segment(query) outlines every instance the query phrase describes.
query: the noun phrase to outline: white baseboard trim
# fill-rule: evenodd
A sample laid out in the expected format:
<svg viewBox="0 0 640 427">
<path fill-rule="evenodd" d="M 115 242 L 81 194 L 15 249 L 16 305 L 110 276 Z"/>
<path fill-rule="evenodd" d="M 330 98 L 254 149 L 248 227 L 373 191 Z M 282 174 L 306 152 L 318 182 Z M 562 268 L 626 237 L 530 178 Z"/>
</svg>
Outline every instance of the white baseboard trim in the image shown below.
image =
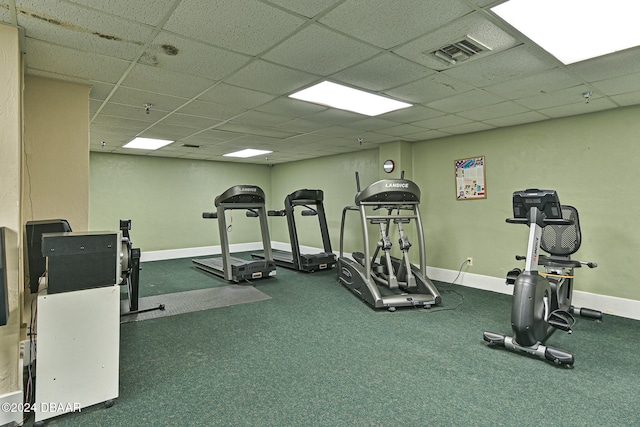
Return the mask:
<svg viewBox="0 0 640 427">
<path fill-rule="evenodd" d="M 0 411 L 0 426 L 9 425 L 22 425 L 23 419 L 23 412 L 18 410 L 18 408 L 22 409 L 23 405 L 23 392 L 19 390 L 17 391 L 1 395 L 0 396 L 0 404 L 4 408 L 8 404 L 10 409 L 16 408 L 15 412 L 14 410 L 6 411 Z"/>
<path fill-rule="evenodd" d="M 141 255 L 141 262 L 164 260 L 195 257 L 214 255 L 219 255 L 222 253 L 220 245 L 216 246 L 212 246 L 189 248 L 142 252 Z M 262 250 L 262 242 L 251 242 L 253 243 L 235 244 L 230 245 L 230 253 Z"/>
<path fill-rule="evenodd" d="M 600 311 L 607 314 L 628 318 L 636 320 L 640 320 L 640 301 L 574 290 L 573 295 L 573 305 L 577 307 L 585 307 Z M 513 294 L 513 286 L 509 286 L 505 284 L 505 279 L 486 276 L 466 272 L 462 272 L 455 282 L 463 286 L 511 295 Z M 452 283 L 458 272 L 453 270 L 449 270 L 431 267 L 427 267 L 427 275 L 434 280 Z"/>
<path fill-rule="evenodd" d="M 633 319 L 640 320 L 640 301 L 586 292 L 575 290 L 573 296 L 574 305 L 580 307 L 586 307 L 601 311 L 607 314 Z M 455 283 L 463 286 L 505 294 L 513 295 L 513 286 L 506 286 L 504 278 L 499 278 L 471 273 L 463 271 L 458 277 L 458 271 L 432 267 L 427 267 L 427 276 L 433 280 L 453 283 L 455 278 Z M 141 262 L 214 255 L 221 254 L 220 245 L 203 247 L 156 251 L 142 252 L 141 257 Z M 230 252 L 262 251 L 262 242 L 250 242 L 252 243 L 236 244 L 230 245 Z M 272 249 L 291 251 L 290 243 L 278 242 L 271 242 Z M 322 252 L 320 248 L 301 246 L 301 253 L 313 253 Z"/>
</svg>

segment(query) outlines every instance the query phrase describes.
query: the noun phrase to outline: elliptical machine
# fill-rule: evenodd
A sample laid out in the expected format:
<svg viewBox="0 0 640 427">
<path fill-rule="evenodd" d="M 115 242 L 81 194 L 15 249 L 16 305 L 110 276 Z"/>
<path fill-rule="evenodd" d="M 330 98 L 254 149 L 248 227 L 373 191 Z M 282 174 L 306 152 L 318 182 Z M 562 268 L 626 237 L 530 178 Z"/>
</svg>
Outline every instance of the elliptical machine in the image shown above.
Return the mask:
<svg viewBox="0 0 640 427">
<path fill-rule="evenodd" d="M 513 296 L 511 318 L 513 337 L 491 332 L 484 332 L 483 337 L 489 346 L 499 346 L 527 353 L 566 367 L 571 368 L 574 362 L 573 354 L 561 349 L 543 344 L 557 328 L 570 334 L 575 320 L 573 314 L 598 320 L 603 319 L 600 311 L 576 307 L 571 304 L 572 300 L 574 269 L 585 265 L 591 268 L 597 267 L 597 263 L 573 260 L 569 257 L 579 249 L 581 242 L 581 235 L 577 210 L 573 207 L 561 205 L 555 190 L 526 189 L 528 190 L 513 192 L 513 218 L 506 219 L 508 223 L 529 225 L 530 230 L 526 257 L 516 256 L 516 260 L 526 260 L 525 270 L 513 269 L 508 273 L 506 283 L 515 287 Z M 540 265 L 546 268 L 544 273 L 537 270 Z M 541 248 L 550 255 L 538 254 Z"/>
<path fill-rule="evenodd" d="M 414 182 L 404 179 L 404 171 L 400 179 L 386 179 L 375 182 L 361 191 L 359 177 L 356 171 L 357 193 L 355 197 L 355 206 L 348 206 L 343 209 L 340 236 L 340 254 L 337 265 L 339 282 L 349 289 L 374 308 L 386 308 L 390 311 L 395 311 L 397 307 L 419 307 L 428 308 L 441 303 L 441 296 L 437 288 L 426 275 L 426 262 L 424 236 L 419 207 L 421 193 L 419 188 Z M 359 211 L 364 243 L 364 252 L 354 252 L 351 259 L 344 255 L 344 235 L 346 215 L 350 211 Z M 412 245 L 405 231 L 405 225 L 415 224 L 418 240 L 419 266 L 412 265 L 409 258 L 409 251 Z M 371 255 L 367 223 L 379 226 L 380 237 L 375 250 Z M 402 260 L 392 256 L 391 227 L 393 223 L 399 234 L 398 244 L 402 252 Z"/>
</svg>

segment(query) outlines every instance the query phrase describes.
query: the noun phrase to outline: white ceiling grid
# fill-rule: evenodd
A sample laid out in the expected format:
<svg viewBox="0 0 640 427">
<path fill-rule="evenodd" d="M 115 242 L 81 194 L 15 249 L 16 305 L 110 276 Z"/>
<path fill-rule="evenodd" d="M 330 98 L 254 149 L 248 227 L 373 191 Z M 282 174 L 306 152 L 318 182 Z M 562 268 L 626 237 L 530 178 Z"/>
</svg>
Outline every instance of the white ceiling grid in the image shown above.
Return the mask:
<svg viewBox="0 0 640 427">
<path fill-rule="evenodd" d="M 418 141 L 640 104 L 640 68 L 639 47 L 565 66 L 493 14 L 489 9 L 503 0 L 192 0 L 44 0 L 0 0 L 0 22 L 24 29 L 25 73 L 91 85 L 90 148 L 94 151 L 183 158 L 273 164 L 360 150 L 393 141 Z M 289 94 L 326 79 L 415 104 L 409 108 L 371 117 L 290 99 Z M 449 66 L 429 53 L 469 36 L 490 50 Z M 120 147 L 137 136 L 171 139 L 177 141 L 157 151 L 129 150 Z M 244 159 L 221 157 L 227 152 L 256 147 L 274 151 L 266 156 Z M 582 93 L 592 91 L 588 104 Z M 148 114 L 143 105 L 153 104 Z"/>
</svg>

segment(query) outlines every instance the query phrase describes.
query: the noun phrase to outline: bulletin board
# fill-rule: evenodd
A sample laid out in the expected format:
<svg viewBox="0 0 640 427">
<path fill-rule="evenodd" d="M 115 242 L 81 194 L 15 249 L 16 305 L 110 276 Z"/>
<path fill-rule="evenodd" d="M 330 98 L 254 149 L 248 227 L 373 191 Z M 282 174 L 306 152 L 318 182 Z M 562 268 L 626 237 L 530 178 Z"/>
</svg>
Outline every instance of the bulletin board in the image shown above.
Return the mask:
<svg viewBox="0 0 640 427">
<path fill-rule="evenodd" d="M 477 156 L 455 160 L 456 200 L 463 200 L 486 199 L 486 193 L 485 156 Z"/>
</svg>

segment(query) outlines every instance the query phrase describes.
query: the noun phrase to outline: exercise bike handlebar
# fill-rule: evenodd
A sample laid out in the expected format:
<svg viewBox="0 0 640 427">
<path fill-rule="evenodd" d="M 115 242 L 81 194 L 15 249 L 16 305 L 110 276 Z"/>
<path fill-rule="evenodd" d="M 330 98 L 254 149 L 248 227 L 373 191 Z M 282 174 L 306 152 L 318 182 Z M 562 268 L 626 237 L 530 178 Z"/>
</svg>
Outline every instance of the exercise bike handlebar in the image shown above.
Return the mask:
<svg viewBox="0 0 640 427">
<path fill-rule="evenodd" d="M 574 220 L 563 219 L 547 218 L 543 220 L 544 226 L 549 225 L 570 225 L 574 224 Z M 507 218 L 506 221 L 507 223 L 516 224 L 530 224 L 530 218 Z"/>
<path fill-rule="evenodd" d="M 589 267 L 590 268 L 597 268 L 597 263 L 593 262 L 586 261 L 572 260 L 568 260 L 565 262 L 573 264 L 574 267 L 584 265 Z M 517 260 L 526 260 L 526 256 L 518 255 L 516 255 L 515 258 Z M 562 260 L 558 260 L 558 262 L 562 263 Z M 553 261 L 555 260 L 550 260 Z"/>
</svg>

